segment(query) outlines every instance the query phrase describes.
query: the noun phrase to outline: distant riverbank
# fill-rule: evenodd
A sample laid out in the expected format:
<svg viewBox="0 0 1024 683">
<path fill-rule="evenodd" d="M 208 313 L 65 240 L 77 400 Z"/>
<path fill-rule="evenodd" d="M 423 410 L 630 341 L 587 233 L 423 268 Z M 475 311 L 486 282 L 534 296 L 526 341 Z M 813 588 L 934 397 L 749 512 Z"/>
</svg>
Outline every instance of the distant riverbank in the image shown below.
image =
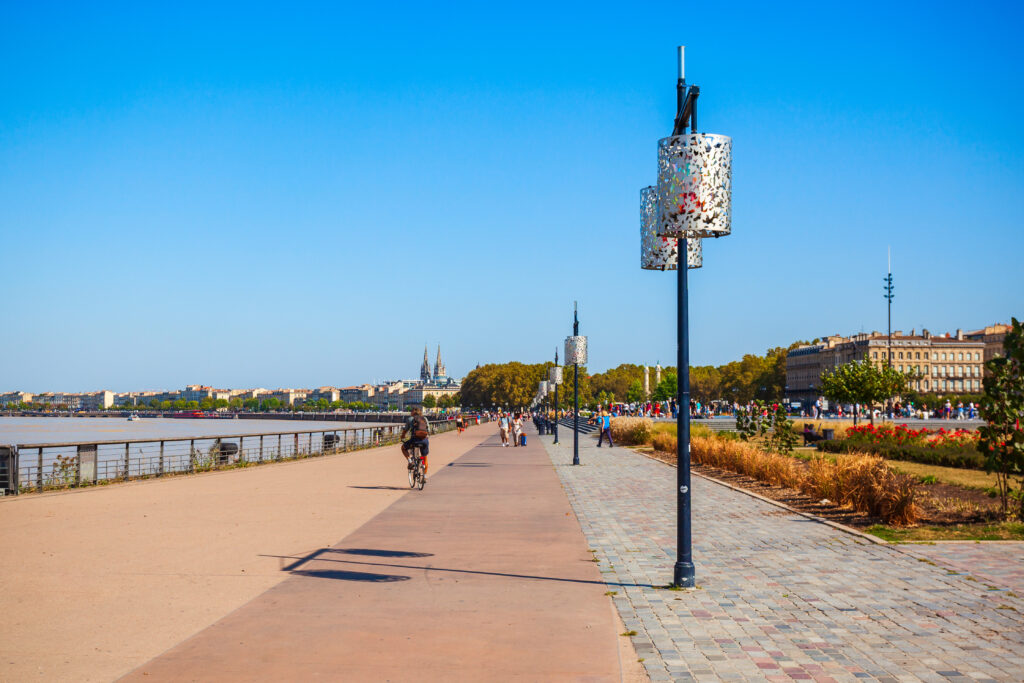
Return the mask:
<svg viewBox="0 0 1024 683">
<path fill-rule="evenodd" d="M 0 444 L 39 443 L 54 443 L 173 438 L 196 436 L 214 437 L 222 435 L 244 433 L 250 434 L 273 433 L 295 429 L 331 429 L 349 427 L 373 426 L 384 422 L 362 422 L 345 425 L 329 420 L 302 420 L 302 426 L 289 427 L 279 419 L 249 419 L 243 420 L 143 418 L 136 421 L 129 421 L 124 417 L 101 419 L 85 417 L 0 417 Z"/>
</svg>

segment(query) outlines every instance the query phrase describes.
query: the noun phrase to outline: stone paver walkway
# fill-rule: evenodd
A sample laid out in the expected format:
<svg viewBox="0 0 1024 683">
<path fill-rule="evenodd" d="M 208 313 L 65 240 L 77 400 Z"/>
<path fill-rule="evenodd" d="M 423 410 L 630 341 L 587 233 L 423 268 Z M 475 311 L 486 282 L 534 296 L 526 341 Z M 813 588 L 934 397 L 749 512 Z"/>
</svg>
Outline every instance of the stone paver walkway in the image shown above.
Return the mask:
<svg viewBox="0 0 1024 683">
<path fill-rule="evenodd" d="M 675 469 L 623 448 L 595 448 L 593 437 L 581 437 L 581 467 L 571 467 L 572 434 L 562 431 L 559 447 L 542 437 L 608 585 L 619 592 L 614 599 L 627 628 L 638 632 L 633 642 L 652 680 L 753 680 L 878 681 L 1024 680 L 1024 601 L 1005 590 L 993 590 L 966 575 L 895 547 L 875 544 L 698 477 L 693 477 L 694 551 L 698 590 L 668 591 L 675 555 Z"/>
<path fill-rule="evenodd" d="M 951 569 L 966 573 L 979 580 L 986 582 L 990 589 L 1005 589 L 1018 595 L 1024 597 L 1024 542 L 943 542 L 932 544 L 902 544 L 899 549 L 914 555 L 943 565 Z"/>
</svg>

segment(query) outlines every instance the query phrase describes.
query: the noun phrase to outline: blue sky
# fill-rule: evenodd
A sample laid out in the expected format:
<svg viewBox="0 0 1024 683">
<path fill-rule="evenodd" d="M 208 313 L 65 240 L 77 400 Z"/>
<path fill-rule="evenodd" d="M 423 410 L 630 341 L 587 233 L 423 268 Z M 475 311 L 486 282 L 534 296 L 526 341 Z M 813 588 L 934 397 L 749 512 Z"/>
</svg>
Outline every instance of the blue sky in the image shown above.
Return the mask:
<svg viewBox="0 0 1024 683">
<path fill-rule="evenodd" d="M 622 362 L 675 363 L 675 277 L 639 270 L 639 188 L 654 181 L 657 139 L 671 132 L 677 43 L 687 45 L 687 80 L 701 86 L 700 128 L 734 137 L 733 235 L 705 245 L 705 267 L 691 274 L 692 363 L 716 364 L 816 335 L 884 329 L 886 247 L 892 245 L 896 288 L 894 328 L 969 329 L 1024 314 L 1022 128 L 1016 119 L 1024 106 L 1020 3 L 588 3 L 444 4 L 300 3 L 178 4 L 6 2 L 0 9 L 0 253 L 8 273 L 0 310 L 0 391 L 175 388 L 194 381 L 222 386 L 305 386 L 415 376 L 424 342 L 441 343 L 450 372 L 462 376 L 478 362 L 545 361 L 571 330 L 572 301 L 579 300 L 582 333 L 590 336 L 592 367 L 599 370 Z"/>
</svg>

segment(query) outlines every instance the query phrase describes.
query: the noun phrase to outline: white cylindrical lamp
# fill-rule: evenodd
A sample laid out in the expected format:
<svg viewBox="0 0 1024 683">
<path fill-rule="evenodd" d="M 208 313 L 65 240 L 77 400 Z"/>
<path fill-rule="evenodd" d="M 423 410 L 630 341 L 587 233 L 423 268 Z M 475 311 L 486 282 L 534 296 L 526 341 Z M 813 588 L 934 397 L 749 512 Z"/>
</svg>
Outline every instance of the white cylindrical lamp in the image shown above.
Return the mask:
<svg viewBox="0 0 1024 683">
<path fill-rule="evenodd" d="M 652 186 L 641 189 L 641 269 L 665 271 L 677 269 L 678 259 L 678 238 L 660 236 L 656 233 L 659 213 L 656 188 Z M 702 267 L 702 248 L 701 239 L 694 237 L 687 240 L 687 263 L 689 270 Z"/>
<path fill-rule="evenodd" d="M 720 237 L 731 233 L 731 188 L 732 140 L 729 136 L 709 134 L 687 134 L 660 139 L 658 143 L 658 176 L 657 195 L 659 204 L 656 231 L 660 237 Z"/>
</svg>

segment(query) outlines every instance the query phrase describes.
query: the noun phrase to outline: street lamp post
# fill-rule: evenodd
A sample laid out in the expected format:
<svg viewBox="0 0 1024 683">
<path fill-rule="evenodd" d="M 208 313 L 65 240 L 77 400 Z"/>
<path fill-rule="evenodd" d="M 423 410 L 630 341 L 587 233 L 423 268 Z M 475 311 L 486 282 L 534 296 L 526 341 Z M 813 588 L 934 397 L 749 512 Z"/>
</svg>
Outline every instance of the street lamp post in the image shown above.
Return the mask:
<svg viewBox="0 0 1024 683">
<path fill-rule="evenodd" d="M 579 375 L 579 365 L 587 363 L 587 337 L 579 335 L 579 325 L 576 301 L 574 303 L 573 336 L 565 338 L 565 359 L 567 363 L 571 360 L 574 366 L 574 423 L 573 446 L 573 465 L 580 465 L 578 448 L 579 434 L 579 389 L 578 385 Z"/>
<path fill-rule="evenodd" d="M 696 133 L 696 110 L 700 87 L 685 85 L 684 47 L 678 47 L 677 109 L 672 135 L 658 142 L 658 183 L 656 193 L 650 187 L 642 191 L 642 235 L 641 266 L 647 270 L 677 269 L 677 387 L 679 399 L 677 418 L 678 445 L 677 456 L 677 555 L 673 573 L 673 584 L 679 587 L 695 587 L 695 570 L 692 558 L 690 451 L 690 414 L 688 288 L 688 269 L 702 266 L 701 238 L 722 236 L 731 233 L 731 139 L 725 136 Z"/>
<path fill-rule="evenodd" d="M 555 419 L 554 420 L 554 438 L 553 443 L 559 443 L 558 438 L 559 405 L 558 398 L 558 386 L 561 381 L 558 362 L 558 350 L 556 346 L 554 365 L 549 374 L 549 379 L 555 384 L 554 393 Z"/>
</svg>

